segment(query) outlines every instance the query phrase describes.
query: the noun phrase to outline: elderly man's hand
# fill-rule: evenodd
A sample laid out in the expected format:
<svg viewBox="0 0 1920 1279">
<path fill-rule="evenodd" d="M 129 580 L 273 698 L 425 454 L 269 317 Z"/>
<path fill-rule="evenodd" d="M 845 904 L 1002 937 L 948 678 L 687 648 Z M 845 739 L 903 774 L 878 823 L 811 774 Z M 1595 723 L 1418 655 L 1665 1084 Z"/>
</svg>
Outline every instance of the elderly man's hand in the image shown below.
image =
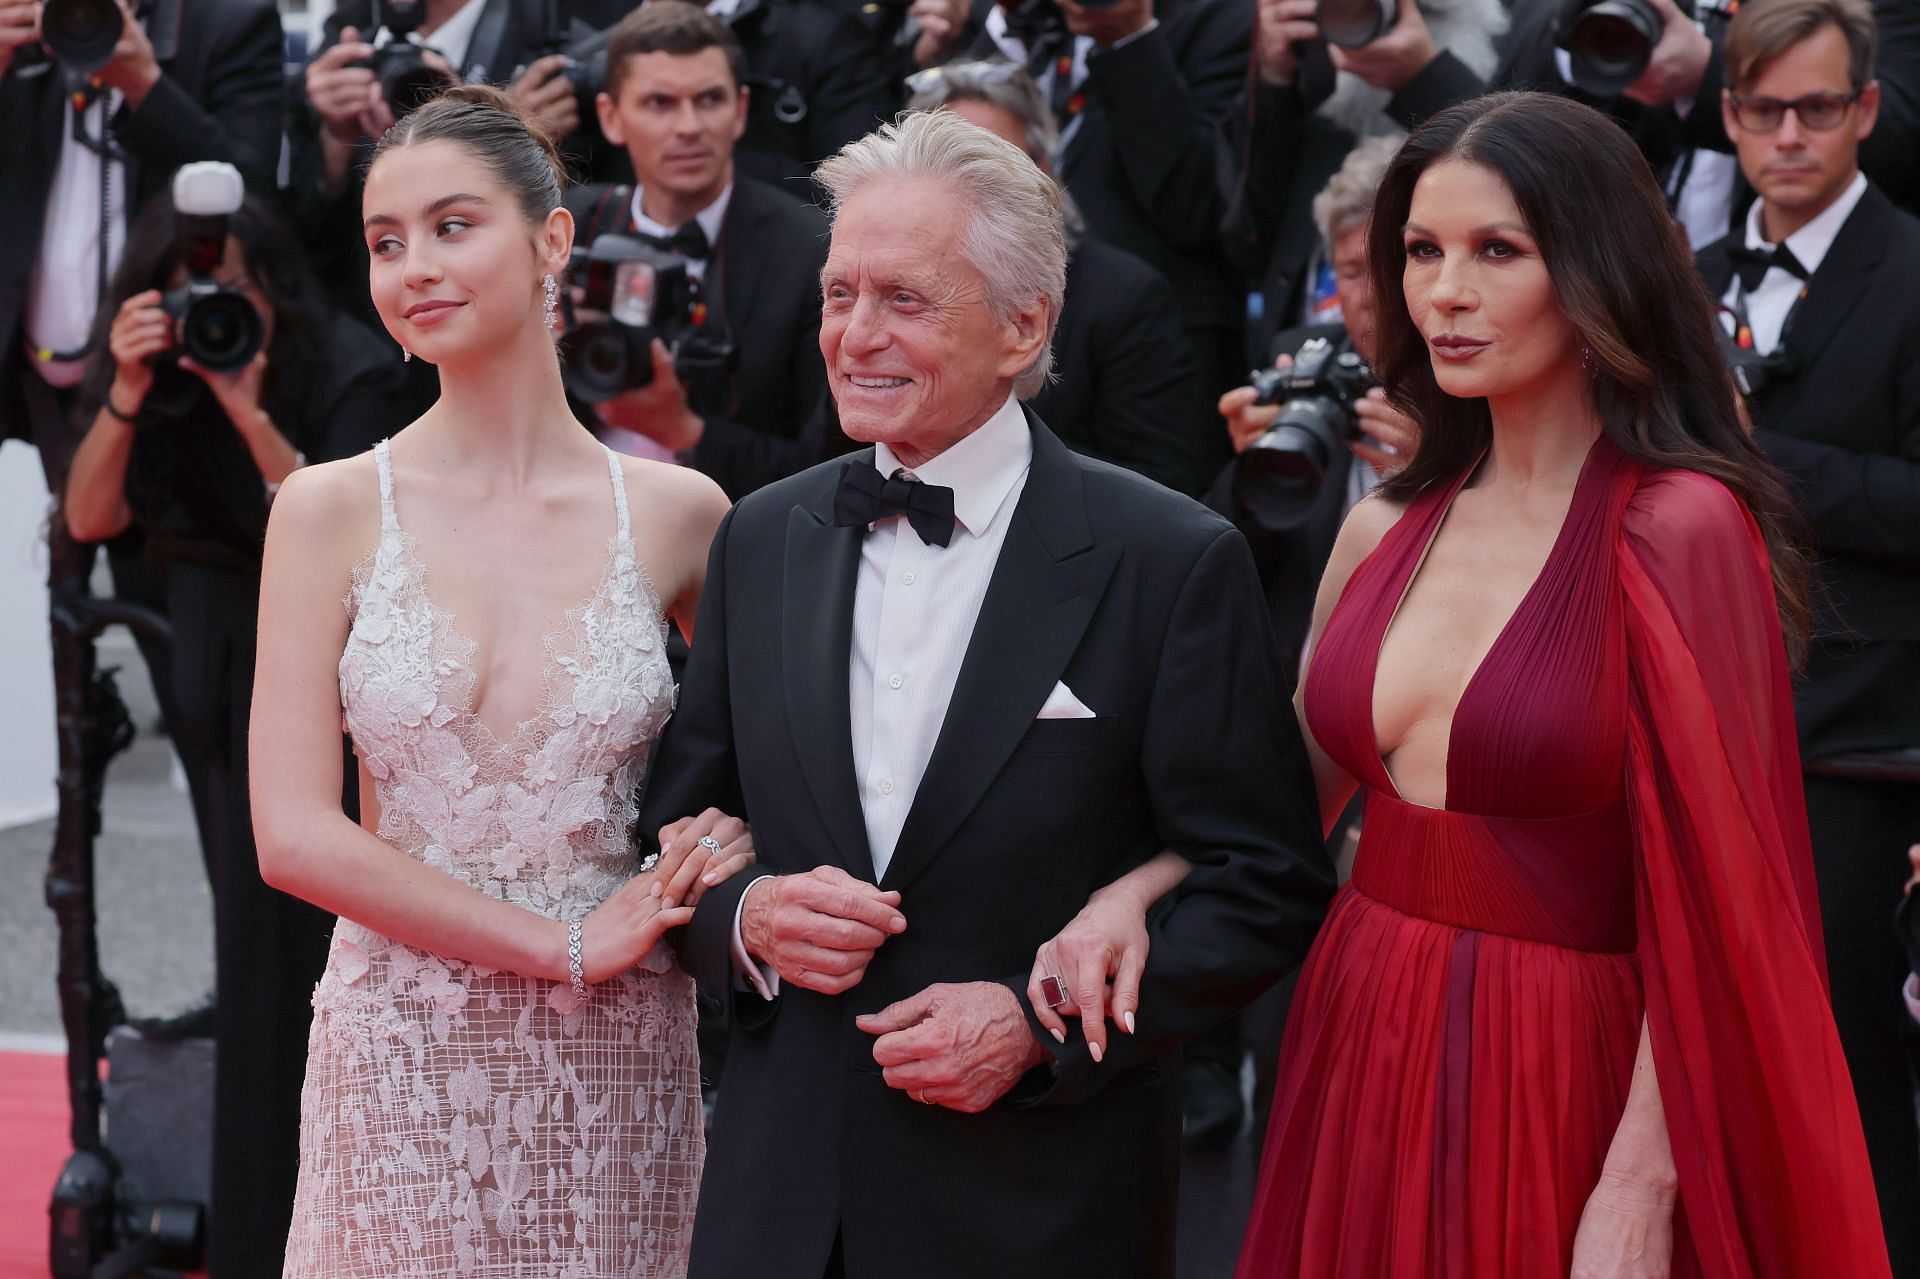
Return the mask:
<svg viewBox="0 0 1920 1279">
<path fill-rule="evenodd" d="M 1395 24 L 1378 38 L 1359 48 L 1329 47 L 1331 62 L 1336 69 L 1350 72 L 1376 88 L 1396 93 L 1437 59 L 1439 49 L 1415 0 L 1399 0 Z"/>
<path fill-rule="evenodd" d="M 1352 451 L 1385 479 L 1408 465 L 1419 445 L 1420 435 L 1418 424 L 1390 404 L 1383 389 L 1375 386 L 1355 404 L 1358 427 L 1364 437 L 1351 443 Z"/>
<path fill-rule="evenodd" d="M 1712 54 L 1712 42 L 1692 18 L 1681 12 L 1672 0 L 1650 0 L 1664 22 L 1662 34 L 1652 51 L 1648 68 L 1641 78 L 1624 91 L 1625 96 L 1646 105 L 1657 106 L 1673 102 L 1693 99 L 1698 93 Z"/>
<path fill-rule="evenodd" d="M 1315 20 L 1318 0 L 1258 0 L 1255 47 L 1258 72 L 1261 80 L 1274 85 L 1289 85 L 1299 68 L 1298 46 L 1319 38 L 1319 29 Z"/>
<path fill-rule="evenodd" d="M 857 986 L 879 945 L 906 928 L 898 891 L 883 892 L 831 865 L 800 874 L 766 877 L 748 886 L 741 905 L 740 938 L 750 955 L 773 967 L 784 982 L 834 996 Z"/>
<path fill-rule="evenodd" d="M 704 436 L 705 423 L 690 407 L 674 366 L 673 358 L 661 340 L 655 337 L 650 347 L 653 375 L 647 385 L 619 394 L 597 406 L 598 415 L 604 423 L 642 434 L 669 451 L 682 452 L 694 448 Z"/>
<path fill-rule="evenodd" d="M 920 21 L 920 32 L 913 46 L 912 55 L 916 67 L 925 68 L 945 62 L 956 53 L 966 32 L 969 8 L 966 0 L 914 0 L 908 11 L 909 17 Z"/>
<path fill-rule="evenodd" d="M 1068 28 L 1074 35 L 1091 37 L 1100 46 L 1109 47 L 1128 37 L 1146 29 L 1155 19 L 1152 0 L 1121 0 L 1105 8 L 1087 8 L 1068 0 L 1056 0 L 1063 14 Z"/>
<path fill-rule="evenodd" d="M 872 1053 L 887 1083 L 921 1102 L 940 1105 L 968 1114 L 984 1111 L 1008 1091 L 1029 1070 L 1046 1060 L 1046 1051 L 1034 1037 L 1016 998 L 1007 986 L 988 982 L 932 985 L 915 996 L 854 1020 L 858 1029 L 877 1036 Z"/>
</svg>

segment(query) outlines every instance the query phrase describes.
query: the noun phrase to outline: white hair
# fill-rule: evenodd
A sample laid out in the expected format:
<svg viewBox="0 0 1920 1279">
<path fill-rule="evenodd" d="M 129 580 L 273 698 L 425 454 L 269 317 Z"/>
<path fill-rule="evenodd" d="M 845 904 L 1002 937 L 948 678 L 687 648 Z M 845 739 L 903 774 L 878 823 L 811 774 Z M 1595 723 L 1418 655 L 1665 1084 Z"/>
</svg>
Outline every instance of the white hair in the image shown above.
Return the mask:
<svg viewBox="0 0 1920 1279">
<path fill-rule="evenodd" d="M 1312 214 L 1326 252 L 1332 254 L 1335 241 L 1357 223 L 1364 223 L 1371 215 L 1380 185 L 1387 168 L 1407 136 L 1397 133 L 1366 138 L 1352 149 L 1339 169 L 1312 202 Z"/>
<path fill-rule="evenodd" d="M 1014 392 L 1021 399 L 1030 398 L 1046 386 L 1052 370 L 1052 340 L 1064 296 L 1067 252 L 1059 195 L 1055 185 L 1018 146 L 947 111 L 910 114 L 845 147 L 818 166 L 815 177 L 828 194 L 835 217 L 859 189 L 877 179 L 920 179 L 944 182 L 956 191 L 969 215 L 960 246 L 963 255 L 985 278 L 985 305 L 999 323 L 1044 297 L 1050 309 L 1047 343 L 1036 360 L 1016 375 Z"/>
</svg>

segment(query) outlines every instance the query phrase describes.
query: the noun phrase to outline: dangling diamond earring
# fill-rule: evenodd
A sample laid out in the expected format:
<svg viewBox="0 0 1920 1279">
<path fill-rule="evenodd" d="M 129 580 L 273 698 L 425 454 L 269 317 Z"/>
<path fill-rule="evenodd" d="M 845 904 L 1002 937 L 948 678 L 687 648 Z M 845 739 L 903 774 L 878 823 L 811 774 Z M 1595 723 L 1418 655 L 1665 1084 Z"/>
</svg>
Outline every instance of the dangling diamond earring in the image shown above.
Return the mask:
<svg viewBox="0 0 1920 1279">
<path fill-rule="evenodd" d="M 546 328 L 550 331 L 556 330 L 558 324 L 557 309 L 557 298 L 558 288 L 556 279 L 551 273 L 544 276 L 544 320 Z"/>
<path fill-rule="evenodd" d="M 403 362 L 410 362 L 413 357 L 411 351 L 403 346 Z"/>
<path fill-rule="evenodd" d="M 1581 364 L 1584 369 L 1593 370 L 1595 363 L 1592 349 L 1590 345 L 1583 345 L 1581 355 Z"/>
</svg>

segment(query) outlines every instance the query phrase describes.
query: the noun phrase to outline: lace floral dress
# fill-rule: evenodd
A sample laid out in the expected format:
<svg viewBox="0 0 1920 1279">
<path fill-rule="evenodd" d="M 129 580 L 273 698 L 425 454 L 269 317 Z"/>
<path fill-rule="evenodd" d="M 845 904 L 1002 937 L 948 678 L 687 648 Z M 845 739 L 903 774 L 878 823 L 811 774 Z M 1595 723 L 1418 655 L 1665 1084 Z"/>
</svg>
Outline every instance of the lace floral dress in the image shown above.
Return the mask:
<svg viewBox="0 0 1920 1279">
<path fill-rule="evenodd" d="M 663 944 L 637 970 L 591 988 L 583 1002 L 568 987 L 417 950 L 341 918 L 316 991 L 302 1110 L 299 1184 L 284 1273 L 290 1277 L 681 1277 L 704 1152 L 692 985 Z M 381 839 L 491 896 L 559 920 L 583 917 L 632 874 L 633 797 L 673 700 L 659 601 L 635 558 L 619 461 L 608 453 L 618 526 L 597 591 L 548 637 L 543 706 L 502 742 L 472 712 L 473 644 L 429 598 L 423 568 L 397 520 L 387 445 L 376 446 L 383 523 L 377 547 L 354 573 L 339 684 L 348 727 L 377 789 Z"/>
</svg>

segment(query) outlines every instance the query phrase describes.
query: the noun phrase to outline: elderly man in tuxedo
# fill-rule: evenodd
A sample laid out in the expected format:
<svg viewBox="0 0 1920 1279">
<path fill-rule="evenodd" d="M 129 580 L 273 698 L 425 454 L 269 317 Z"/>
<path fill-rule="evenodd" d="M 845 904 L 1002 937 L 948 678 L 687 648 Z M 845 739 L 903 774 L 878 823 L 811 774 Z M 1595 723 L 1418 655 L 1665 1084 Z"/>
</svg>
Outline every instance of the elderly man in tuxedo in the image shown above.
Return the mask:
<svg viewBox="0 0 1920 1279">
<path fill-rule="evenodd" d="M 1200 506 L 1132 473 L 1073 454 L 1019 403 L 1045 383 L 1067 256 L 1055 187 L 1017 147 L 947 112 L 911 116 L 847 147 L 819 170 L 836 214 L 823 283 L 822 349 L 844 431 L 867 447 L 748 495 L 718 530 L 678 713 L 665 734 L 639 822 L 643 845 L 698 839 L 726 811 L 751 822 L 761 863 L 708 893 L 683 939 L 683 958 L 733 1024 L 693 1245 L 694 1277 L 1171 1276 L 1179 1112 L 1171 1054 L 1180 1041 L 1254 996 L 1304 953 L 1330 893 L 1301 741 L 1274 683 L 1268 622 L 1242 535 Z M 1151 954 L 1136 1020 L 1123 1004 L 1121 1032 L 1044 1032 L 1025 993 L 1035 952 L 1120 874 L 1174 850 L 1194 868 L 1149 920 Z"/>
</svg>

